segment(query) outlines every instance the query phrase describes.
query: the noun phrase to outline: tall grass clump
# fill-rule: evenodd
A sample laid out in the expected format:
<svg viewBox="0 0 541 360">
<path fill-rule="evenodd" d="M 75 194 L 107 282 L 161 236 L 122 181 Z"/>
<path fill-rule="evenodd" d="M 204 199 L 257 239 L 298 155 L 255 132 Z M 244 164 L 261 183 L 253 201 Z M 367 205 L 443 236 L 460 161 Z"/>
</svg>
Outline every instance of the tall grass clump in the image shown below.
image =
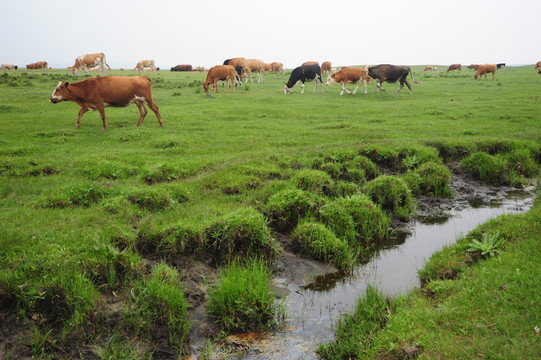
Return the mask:
<svg viewBox="0 0 541 360">
<path fill-rule="evenodd" d="M 265 216 L 253 208 L 243 208 L 239 210 L 224 216 L 215 223 L 211 225 L 207 228 L 205 233 L 207 245 L 216 263 L 228 262 L 236 258 L 255 257 L 267 258 L 272 258 L 280 251 L 280 247 L 276 241 L 272 236 Z"/>
<path fill-rule="evenodd" d="M 363 247 L 382 239 L 387 235 L 387 230 L 390 219 L 370 198 L 363 194 L 359 194 L 351 196 L 337 198 L 323 206 L 319 212 L 318 216 L 321 221 L 340 238 L 346 240 L 350 245 Z"/>
<path fill-rule="evenodd" d="M 411 191 L 402 177 L 386 175 L 382 175 L 377 178 L 365 184 L 364 190 L 376 204 L 379 204 L 383 209 L 396 214 L 400 219 L 408 219 L 415 209 L 415 203 Z"/>
<path fill-rule="evenodd" d="M 254 258 L 244 263 L 240 261 L 234 261 L 221 271 L 219 278 L 209 291 L 208 296 L 207 310 L 210 316 L 216 319 L 226 333 L 243 332 L 270 329 L 277 325 L 277 319 L 283 315 L 283 311 L 273 305 L 274 296 L 270 289 L 271 281 L 271 273 L 268 264 L 264 261 Z"/>
<path fill-rule="evenodd" d="M 355 262 L 355 251 L 349 247 L 347 242 L 336 237 L 336 235 L 322 224 L 313 222 L 304 222 L 297 226 L 291 235 L 291 239 L 297 249 L 301 253 L 308 254 L 316 260 L 320 260 L 335 265 L 341 272 L 346 272 L 352 268 Z"/>
<path fill-rule="evenodd" d="M 131 292 L 131 303 L 126 313 L 126 321 L 141 335 L 153 338 L 155 333 L 153 327 L 157 324 L 167 327 L 168 340 L 171 346 L 178 349 L 184 349 L 189 342 L 189 337 L 190 325 L 187 315 L 188 306 L 180 276 L 177 270 L 164 263 L 159 263 L 153 269 L 150 278 L 139 280 Z"/>
<path fill-rule="evenodd" d="M 271 221 L 271 226 L 278 231 L 285 233 L 289 233 L 298 223 L 300 219 L 315 214 L 324 202 L 323 198 L 310 192 L 299 189 L 286 189 L 276 193 L 269 197 L 266 205 L 264 206 L 265 212 Z"/>
<path fill-rule="evenodd" d="M 415 195 L 427 195 L 439 197 L 451 197 L 451 189 L 449 185 L 450 171 L 445 165 L 432 162 L 428 162 L 420 165 L 415 169 L 410 171 L 404 176 L 404 180 L 409 184 L 410 188 Z"/>
<path fill-rule="evenodd" d="M 329 174 L 323 171 L 317 170 L 308 169 L 299 170 L 293 177 L 292 181 L 295 186 L 303 190 L 308 191 L 315 194 L 322 195 L 330 195 L 335 192 L 335 187 L 334 182 Z"/>
<path fill-rule="evenodd" d="M 374 287 L 370 286 L 366 289 L 366 294 L 358 301 L 354 312 L 340 317 L 337 323 L 335 333 L 337 338 L 332 342 L 327 344 L 323 344 L 318 347 L 317 352 L 323 359 L 335 360 L 340 359 L 357 359 L 362 358 L 366 354 L 365 350 L 371 343 L 373 339 L 381 330 L 388 321 L 388 310 L 389 305 L 384 295 Z"/>
</svg>

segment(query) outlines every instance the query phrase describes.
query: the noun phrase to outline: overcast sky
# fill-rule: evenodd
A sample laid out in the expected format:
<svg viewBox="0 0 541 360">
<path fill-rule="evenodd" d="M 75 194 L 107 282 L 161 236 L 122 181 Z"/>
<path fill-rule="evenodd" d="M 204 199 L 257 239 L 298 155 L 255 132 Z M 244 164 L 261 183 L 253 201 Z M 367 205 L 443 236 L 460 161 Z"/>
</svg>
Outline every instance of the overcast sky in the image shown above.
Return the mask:
<svg viewBox="0 0 541 360">
<path fill-rule="evenodd" d="M 459 0 L 445 1 L 423 0 L 358 1 L 232 0 L 144 0 L 98 0 L 90 1 L 68 0 L 9 0 L 2 3 L 0 63 L 13 63 L 21 67 L 29 63 L 44 60 L 54 67 L 72 66 L 76 57 L 81 54 L 103 52 L 109 65 L 114 68 L 133 68 L 140 59 L 154 59 L 157 66 L 166 69 L 179 64 L 210 67 L 232 57 L 258 58 L 266 62 L 280 61 L 288 68 L 293 68 L 308 60 L 331 61 L 334 66 L 387 63 L 406 65 L 491 63 L 532 64 L 541 59 L 541 50 L 538 37 L 540 0 Z"/>
</svg>

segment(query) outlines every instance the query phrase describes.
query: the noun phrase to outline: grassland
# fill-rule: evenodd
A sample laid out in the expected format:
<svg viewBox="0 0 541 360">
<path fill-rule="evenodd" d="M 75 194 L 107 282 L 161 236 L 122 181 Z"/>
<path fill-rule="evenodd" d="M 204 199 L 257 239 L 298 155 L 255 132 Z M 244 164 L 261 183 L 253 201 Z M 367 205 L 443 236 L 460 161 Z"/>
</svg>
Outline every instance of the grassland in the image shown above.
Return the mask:
<svg viewBox="0 0 541 360">
<path fill-rule="evenodd" d="M 102 132 L 100 115 L 89 112 L 83 117 L 80 129 L 74 129 L 78 108 L 74 103 L 49 104 L 48 99 L 58 82 L 79 80 L 63 70 L 29 72 L 24 70 L 0 73 L 0 259 L 0 307 L 13 321 L 12 333 L 3 328 L 11 345 L 4 345 L 4 354 L 23 354 L 23 344 L 29 345 L 33 355 L 103 358 L 113 354 L 136 358 L 152 353 L 164 339 L 173 352 L 186 351 L 189 328 L 185 314 L 189 306 L 178 298 L 186 292 L 191 306 L 202 303 L 205 296 L 188 270 L 196 260 L 206 265 L 198 276 L 214 282 L 213 269 L 223 269 L 235 255 L 274 258 L 281 250 L 271 233 L 278 230 L 289 234 L 300 220 L 324 222 L 321 206 L 344 196 L 364 193 L 365 184 L 386 169 L 400 177 L 408 171 L 406 159 L 439 165 L 459 161 L 479 152 L 497 158 L 495 171 L 511 173 L 498 182 L 520 185 L 537 176 L 541 157 L 541 80 L 531 66 L 497 71 L 496 80 L 475 81 L 469 69 L 458 73 L 421 73 L 422 67 L 413 67 L 413 96 L 406 91 L 396 94 L 397 84 L 384 84 L 387 91 L 378 95 L 375 84 L 370 84 L 368 95 L 339 96 L 339 86 L 325 87 L 325 94 L 311 93 L 309 83 L 303 96 L 298 86 L 287 96 L 282 93 L 288 74 L 265 74 L 263 84 L 245 84 L 234 93 L 218 93 L 207 97 L 201 89 L 206 73 L 151 73 L 155 101 L 166 125 L 161 129 L 151 111 L 140 128 L 136 128 L 138 108 L 106 109 L 109 129 Z M 295 188 L 304 205 L 286 216 L 283 209 L 270 208 L 271 199 Z M 344 254 L 342 240 L 325 233 L 333 242 L 332 250 L 347 262 L 337 266 L 347 268 L 352 259 Z M 369 175 L 370 167 L 352 166 L 364 156 L 380 169 L 378 174 Z M 359 224 L 353 224 L 351 239 L 364 241 Z M 393 217 L 409 218 L 414 213 L 408 206 Z M 299 172 L 311 168 L 311 182 L 299 178 Z M 422 191 L 404 176 L 412 195 Z M 130 72 L 113 71 L 117 75 L 134 75 Z M 328 261 L 327 253 L 317 255 Z"/>
</svg>

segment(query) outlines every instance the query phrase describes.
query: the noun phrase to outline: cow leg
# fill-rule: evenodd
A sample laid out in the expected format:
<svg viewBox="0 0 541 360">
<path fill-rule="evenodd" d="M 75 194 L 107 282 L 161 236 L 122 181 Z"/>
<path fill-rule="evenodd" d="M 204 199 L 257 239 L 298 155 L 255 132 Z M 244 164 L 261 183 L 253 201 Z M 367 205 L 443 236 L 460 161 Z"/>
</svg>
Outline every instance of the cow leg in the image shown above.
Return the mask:
<svg viewBox="0 0 541 360">
<path fill-rule="evenodd" d="M 261 83 L 262 81 L 262 79 L 261 72 L 258 72 L 258 83 Z"/>
<path fill-rule="evenodd" d="M 163 127 L 163 123 L 159 110 L 158 106 L 154 103 L 152 99 L 147 99 L 147 104 L 149 107 L 155 114 L 161 127 Z"/>
<path fill-rule="evenodd" d="M 301 94 L 304 94 L 304 82 L 302 82 L 301 85 Z"/>
<path fill-rule="evenodd" d="M 382 93 L 380 92 L 385 91 L 385 89 L 382 89 L 381 84 L 381 82 L 379 81 L 377 81 L 377 85 L 379 89 L 379 92 L 377 93 Z"/>
<path fill-rule="evenodd" d="M 136 102 L 137 107 L 138 106 L 140 113 L 140 117 L 136 125 L 138 127 L 141 125 L 147 113 L 147 111 L 145 107 L 143 102 Z"/>
<path fill-rule="evenodd" d="M 76 128 L 79 128 L 80 124 L 80 121 L 82 117 L 89 109 L 85 108 L 81 108 L 78 114 L 78 117 L 76 121 Z"/>
<path fill-rule="evenodd" d="M 323 84 L 322 79 L 320 74 L 318 77 L 319 79 L 321 91 L 321 93 L 324 93 L 323 86 Z"/>
<path fill-rule="evenodd" d="M 235 77 L 231 77 L 230 80 L 232 84 L 232 93 L 235 93 L 235 88 L 236 82 L 235 84 L 236 78 L 236 74 Z"/>
<path fill-rule="evenodd" d="M 358 89 L 359 85 L 359 81 L 357 81 L 353 84 L 355 84 L 355 87 L 352 93 L 349 94 L 355 95 Z"/>
<path fill-rule="evenodd" d="M 106 120 L 104 108 L 103 106 L 97 106 L 97 109 L 100 114 L 100 115 L 102 119 L 103 125 L 102 130 L 106 130 L 107 129 L 107 125 Z"/>
<path fill-rule="evenodd" d="M 364 87 L 365 91 L 364 92 L 365 96 L 367 93 L 367 84 L 366 80 L 363 79 Z"/>
</svg>

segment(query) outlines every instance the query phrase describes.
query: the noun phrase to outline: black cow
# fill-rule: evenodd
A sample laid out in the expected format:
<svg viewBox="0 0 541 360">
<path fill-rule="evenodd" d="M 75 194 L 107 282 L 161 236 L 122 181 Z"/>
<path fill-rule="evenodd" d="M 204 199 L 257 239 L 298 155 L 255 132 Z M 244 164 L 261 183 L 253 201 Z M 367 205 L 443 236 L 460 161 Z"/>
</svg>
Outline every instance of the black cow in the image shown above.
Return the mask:
<svg viewBox="0 0 541 360">
<path fill-rule="evenodd" d="M 301 94 L 305 93 L 304 92 L 304 84 L 306 81 L 310 82 L 315 80 L 315 84 L 313 92 L 315 93 L 317 88 L 317 84 L 319 80 L 321 88 L 321 93 L 323 93 L 323 88 L 321 74 L 321 69 L 319 65 L 304 65 L 298 67 L 293 70 L 288 81 L 285 85 L 284 92 L 286 95 L 292 92 L 292 88 L 297 82 L 301 81 Z"/>
<path fill-rule="evenodd" d="M 403 87 L 405 83 L 408 87 L 411 95 L 412 91 L 410 84 L 407 79 L 408 75 L 412 72 L 410 68 L 405 66 L 398 66 L 386 64 L 382 64 L 368 68 L 368 75 L 377 81 L 380 93 L 386 89 L 381 89 L 381 83 L 386 82 L 393 83 L 400 80 L 400 87 L 397 91 L 397 94 Z"/>
<path fill-rule="evenodd" d="M 229 63 L 231 59 L 226 59 L 223 63 L 223 65 L 229 65 Z"/>
<path fill-rule="evenodd" d="M 497 69 L 505 69 L 506 64 L 504 63 L 498 63 L 497 65 Z"/>
</svg>

